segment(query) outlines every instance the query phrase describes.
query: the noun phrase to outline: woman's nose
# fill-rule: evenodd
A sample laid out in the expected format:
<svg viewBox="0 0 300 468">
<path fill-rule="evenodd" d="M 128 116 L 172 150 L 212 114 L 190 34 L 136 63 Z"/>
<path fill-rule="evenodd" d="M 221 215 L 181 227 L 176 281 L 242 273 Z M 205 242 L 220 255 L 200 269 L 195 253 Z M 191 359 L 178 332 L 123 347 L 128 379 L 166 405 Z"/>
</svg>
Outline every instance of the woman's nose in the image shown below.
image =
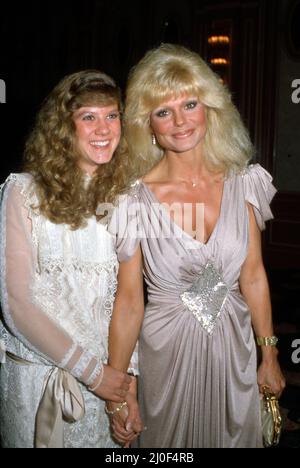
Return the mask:
<svg viewBox="0 0 300 468">
<path fill-rule="evenodd" d="M 98 121 L 96 126 L 95 133 L 101 135 L 105 135 L 109 133 L 109 125 L 107 121 L 108 120 L 103 119 L 102 121 L 102 119 Z"/>
<path fill-rule="evenodd" d="M 185 122 L 185 117 L 182 111 L 180 110 L 178 110 L 174 112 L 174 121 L 175 125 L 180 126 L 182 126 Z"/>
</svg>

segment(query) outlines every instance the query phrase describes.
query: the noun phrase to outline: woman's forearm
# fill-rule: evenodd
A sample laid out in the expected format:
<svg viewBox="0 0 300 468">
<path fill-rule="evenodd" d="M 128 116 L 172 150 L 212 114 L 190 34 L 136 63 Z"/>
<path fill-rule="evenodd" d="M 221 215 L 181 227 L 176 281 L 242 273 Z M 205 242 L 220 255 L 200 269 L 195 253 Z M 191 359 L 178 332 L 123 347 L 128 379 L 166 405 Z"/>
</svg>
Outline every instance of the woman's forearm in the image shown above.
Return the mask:
<svg viewBox="0 0 300 468">
<path fill-rule="evenodd" d="M 114 368 L 126 372 L 129 366 L 129 363 L 137 342 L 143 318 L 143 303 L 138 300 L 135 304 L 124 306 L 119 305 L 117 299 L 116 301 L 113 316 L 110 327 L 109 348 L 109 364 Z"/>
<path fill-rule="evenodd" d="M 271 303 L 268 283 L 263 267 L 258 275 L 250 280 L 241 284 L 241 291 L 250 310 L 253 328 L 257 336 L 271 336 L 273 333 L 272 314 L 271 309 Z"/>
<path fill-rule="evenodd" d="M 143 275 L 142 268 L 142 257 L 140 248 L 139 247 L 133 257 L 128 261 L 120 264 L 118 278 L 118 286 L 110 328 L 109 341 L 109 364 L 114 368 L 126 372 L 139 335 L 144 313 Z"/>
<path fill-rule="evenodd" d="M 255 333 L 256 337 L 268 337 L 274 335 L 269 287 L 265 271 L 262 266 L 257 276 L 254 276 L 250 279 L 241 283 L 241 290 L 243 295 L 250 310 L 253 329 Z M 261 346 L 261 350 L 263 359 L 272 359 L 277 356 L 278 353 L 276 348 L 271 346 Z"/>
</svg>

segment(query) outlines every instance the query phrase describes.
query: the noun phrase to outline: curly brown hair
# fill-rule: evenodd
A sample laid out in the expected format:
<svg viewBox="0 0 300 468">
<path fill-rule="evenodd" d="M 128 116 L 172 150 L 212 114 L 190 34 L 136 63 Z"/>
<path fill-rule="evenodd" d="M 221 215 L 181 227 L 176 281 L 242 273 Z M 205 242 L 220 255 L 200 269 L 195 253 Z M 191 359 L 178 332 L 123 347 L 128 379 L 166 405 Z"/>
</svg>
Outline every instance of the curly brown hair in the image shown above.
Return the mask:
<svg viewBox="0 0 300 468">
<path fill-rule="evenodd" d="M 45 100 L 37 116 L 35 125 L 25 145 L 24 160 L 24 170 L 32 175 L 36 185 L 39 204 L 38 208 L 41 214 L 55 224 L 64 223 L 70 225 L 73 230 L 85 226 L 87 218 L 95 215 L 99 221 L 104 215 L 97 215 L 97 209 L 100 203 L 114 203 L 118 194 L 124 191 L 129 183 L 127 179 L 130 171 L 130 163 L 125 140 L 121 142 L 112 159 L 108 164 L 100 165 L 87 187 L 85 176 L 77 164 L 78 157 L 75 136 L 75 125 L 72 118 L 75 111 L 81 107 L 92 105 L 106 106 L 116 103 L 121 111 L 122 106 L 120 90 L 111 77 L 97 70 L 84 70 L 65 77 L 59 83 Z"/>
</svg>

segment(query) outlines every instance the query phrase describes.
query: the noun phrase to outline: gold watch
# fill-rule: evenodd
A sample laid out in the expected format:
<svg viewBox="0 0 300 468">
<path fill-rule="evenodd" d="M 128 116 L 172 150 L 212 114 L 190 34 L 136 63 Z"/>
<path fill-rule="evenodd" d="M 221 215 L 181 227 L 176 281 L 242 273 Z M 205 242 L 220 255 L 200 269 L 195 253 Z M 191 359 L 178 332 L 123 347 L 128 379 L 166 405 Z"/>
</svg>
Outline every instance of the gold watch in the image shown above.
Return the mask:
<svg viewBox="0 0 300 468">
<path fill-rule="evenodd" d="M 268 336 L 266 337 L 257 337 L 256 340 L 258 345 L 261 346 L 276 346 L 278 342 L 278 338 L 275 336 Z"/>
</svg>

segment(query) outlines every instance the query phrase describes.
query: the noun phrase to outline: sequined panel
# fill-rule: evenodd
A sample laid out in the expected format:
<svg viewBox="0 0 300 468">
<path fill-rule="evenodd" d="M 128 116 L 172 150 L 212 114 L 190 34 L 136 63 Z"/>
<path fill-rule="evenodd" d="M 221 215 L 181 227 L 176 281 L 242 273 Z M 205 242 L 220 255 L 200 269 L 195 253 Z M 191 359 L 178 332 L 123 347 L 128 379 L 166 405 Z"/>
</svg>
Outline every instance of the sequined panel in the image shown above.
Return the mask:
<svg viewBox="0 0 300 468">
<path fill-rule="evenodd" d="M 220 314 L 228 293 L 228 288 L 219 273 L 211 263 L 207 263 L 205 267 L 202 268 L 197 279 L 189 289 L 180 295 L 181 298 L 184 304 L 194 315 L 208 334 L 212 334 L 216 321 Z"/>
</svg>

